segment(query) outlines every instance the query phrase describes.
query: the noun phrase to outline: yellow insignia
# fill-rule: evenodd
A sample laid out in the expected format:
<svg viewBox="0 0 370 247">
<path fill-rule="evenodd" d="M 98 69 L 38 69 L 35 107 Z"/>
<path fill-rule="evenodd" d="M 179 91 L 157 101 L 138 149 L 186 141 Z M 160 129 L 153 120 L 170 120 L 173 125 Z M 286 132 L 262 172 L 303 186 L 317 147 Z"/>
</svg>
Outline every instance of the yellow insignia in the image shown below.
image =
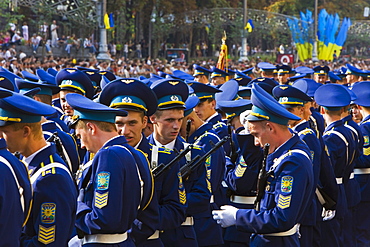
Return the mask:
<svg viewBox="0 0 370 247">
<path fill-rule="evenodd" d="M 108 198 L 108 193 L 110 192 L 108 192 L 101 194 L 97 192 L 95 192 L 95 205 L 94 203 L 95 207 L 96 207 L 100 209 L 106 206 L 107 206 Z"/>
<path fill-rule="evenodd" d="M 79 119 L 79 115 L 73 115 L 72 118 L 72 120 L 76 120 Z"/>
<path fill-rule="evenodd" d="M 239 77 L 241 78 L 236 78 L 235 80 L 239 81 L 243 79 L 244 78 Z"/>
<path fill-rule="evenodd" d="M 5 78 L 4 77 L 0 77 L 0 81 L 5 80 Z"/>
<path fill-rule="evenodd" d="M 180 82 L 176 81 L 168 81 L 168 83 L 174 86 L 178 84 Z"/>
<path fill-rule="evenodd" d="M 51 224 L 55 222 L 56 208 L 56 204 L 54 203 L 43 203 L 41 206 L 41 221 L 42 223 Z"/>
<path fill-rule="evenodd" d="M 264 78 L 261 78 L 256 80 L 260 81 L 264 81 L 266 79 Z"/>
<path fill-rule="evenodd" d="M 129 84 L 135 81 L 133 80 L 128 80 L 122 79 L 121 82 L 123 82 L 127 84 Z"/>
<path fill-rule="evenodd" d="M 183 191 L 178 190 L 179 194 L 179 199 L 180 203 L 184 205 L 185 203 L 186 205 L 186 194 L 185 190 Z"/>
<path fill-rule="evenodd" d="M 238 165 L 235 171 L 235 176 L 239 178 L 243 176 L 247 167 L 244 167 L 239 164 Z"/>
<path fill-rule="evenodd" d="M 55 225 L 54 225 L 50 227 L 44 227 L 41 225 L 39 225 L 38 241 L 46 245 L 51 243 L 55 241 Z"/>
<path fill-rule="evenodd" d="M 207 183 L 207 187 L 210 192 L 211 193 L 212 193 L 212 189 L 210 180 L 207 178 L 206 181 Z"/>
<path fill-rule="evenodd" d="M 282 209 L 285 209 L 290 207 L 291 197 L 291 195 L 285 196 L 284 196 L 280 194 L 279 197 L 278 201 L 278 205 L 277 206 Z"/>
<path fill-rule="evenodd" d="M 363 148 L 363 151 L 364 155 L 368 156 L 369 154 L 370 156 L 370 147 L 366 148 Z"/>
<path fill-rule="evenodd" d="M 104 75 L 108 72 L 99 72 L 99 74 Z"/>
<path fill-rule="evenodd" d="M 71 69 L 67 69 L 66 71 L 70 73 L 72 73 L 76 71 L 77 70 Z"/>
<path fill-rule="evenodd" d="M 84 72 L 89 75 L 93 75 L 95 72 L 88 71 Z"/>
<path fill-rule="evenodd" d="M 281 90 L 284 90 L 288 88 L 289 87 L 283 86 L 279 88 L 283 89 Z"/>
<path fill-rule="evenodd" d="M 281 191 L 285 193 L 290 193 L 292 192 L 292 188 L 294 179 L 292 176 L 283 176 L 281 182 Z"/>
<path fill-rule="evenodd" d="M 314 158 L 314 151 L 310 151 L 311 155 L 311 160 L 315 159 Z"/>
</svg>

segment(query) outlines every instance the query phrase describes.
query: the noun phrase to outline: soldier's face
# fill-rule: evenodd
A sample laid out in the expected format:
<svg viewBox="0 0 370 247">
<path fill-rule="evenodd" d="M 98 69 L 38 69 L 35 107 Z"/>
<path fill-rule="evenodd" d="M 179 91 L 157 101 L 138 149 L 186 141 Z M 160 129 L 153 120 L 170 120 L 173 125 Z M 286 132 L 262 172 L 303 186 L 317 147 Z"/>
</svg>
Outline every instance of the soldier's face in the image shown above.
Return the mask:
<svg viewBox="0 0 370 247">
<path fill-rule="evenodd" d="M 266 143 L 269 143 L 269 132 L 267 127 L 266 126 L 267 121 L 248 121 L 248 127 L 250 134 L 252 134 L 255 138 L 255 145 L 263 147 Z"/>
<path fill-rule="evenodd" d="M 128 116 L 124 117 L 120 116 L 117 116 L 115 122 L 119 135 L 124 135 L 129 145 L 134 147 L 138 144 L 141 139 L 142 134 L 142 130 L 146 127 L 147 123 L 147 116 L 143 116 L 143 113 L 139 112 L 132 111 L 128 111 Z"/>
<path fill-rule="evenodd" d="M 209 83 L 207 76 L 203 75 L 198 75 L 194 77 L 194 81 L 199 82 L 205 84 Z"/>
<path fill-rule="evenodd" d="M 223 77 L 216 76 L 218 77 L 213 77 L 211 83 L 214 85 L 220 85 L 225 83 L 225 78 Z"/>
<path fill-rule="evenodd" d="M 201 101 L 194 109 L 194 110 L 198 117 L 204 121 L 206 120 L 215 113 L 215 101 L 208 102 L 210 101 L 206 100 L 205 101 Z"/>
<path fill-rule="evenodd" d="M 325 84 L 325 83 L 327 80 L 327 76 L 325 75 L 315 75 L 315 79 L 318 83 Z"/>
<path fill-rule="evenodd" d="M 77 138 L 80 139 L 81 144 L 81 148 L 84 148 L 89 151 L 93 153 L 96 153 L 97 151 L 93 144 L 94 144 L 91 137 L 91 129 L 87 128 L 77 128 L 76 126 L 75 131 L 75 133 Z"/>
<path fill-rule="evenodd" d="M 159 117 L 153 116 L 151 118 L 152 122 L 155 127 L 154 131 L 157 137 L 157 140 L 161 142 L 163 144 L 167 144 L 175 139 L 179 133 L 183 121 L 184 115 L 184 111 L 179 109 L 172 109 L 168 110 L 163 110 L 161 115 Z"/>
<path fill-rule="evenodd" d="M 7 145 L 8 150 L 12 153 L 16 152 L 20 152 L 22 154 L 27 145 L 27 143 L 24 137 L 24 129 L 22 128 L 18 130 L 14 130 L 13 126 L 3 126 L 5 127 L 0 127 L 0 132 L 2 136 L 5 140 Z"/>
<path fill-rule="evenodd" d="M 66 116 L 72 116 L 74 115 L 74 111 L 72 107 L 67 103 L 65 96 L 69 93 L 71 93 L 71 91 L 65 90 L 61 90 L 60 93 L 60 100 L 61 106 L 63 111 Z"/>
<path fill-rule="evenodd" d="M 279 83 L 279 84 L 283 85 L 286 84 L 289 77 L 289 74 L 278 74 L 277 78 Z"/>
</svg>

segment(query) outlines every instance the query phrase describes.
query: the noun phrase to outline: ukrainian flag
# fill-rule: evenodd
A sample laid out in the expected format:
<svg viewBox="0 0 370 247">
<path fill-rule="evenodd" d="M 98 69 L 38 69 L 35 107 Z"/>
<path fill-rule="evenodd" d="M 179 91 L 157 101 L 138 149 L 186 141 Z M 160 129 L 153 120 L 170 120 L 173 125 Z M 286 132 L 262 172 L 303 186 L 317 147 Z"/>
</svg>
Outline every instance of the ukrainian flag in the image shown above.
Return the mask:
<svg viewBox="0 0 370 247">
<path fill-rule="evenodd" d="M 107 13 L 104 15 L 104 21 L 105 27 L 106 29 L 110 29 L 111 28 L 110 23 L 109 17 Z"/>
<path fill-rule="evenodd" d="M 254 28 L 253 22 L 252 19 L 249 19 L 247 23 L 246 24 L 245 28 L 243 28 L 249 32 L 252 32 Z"/>
</svg>

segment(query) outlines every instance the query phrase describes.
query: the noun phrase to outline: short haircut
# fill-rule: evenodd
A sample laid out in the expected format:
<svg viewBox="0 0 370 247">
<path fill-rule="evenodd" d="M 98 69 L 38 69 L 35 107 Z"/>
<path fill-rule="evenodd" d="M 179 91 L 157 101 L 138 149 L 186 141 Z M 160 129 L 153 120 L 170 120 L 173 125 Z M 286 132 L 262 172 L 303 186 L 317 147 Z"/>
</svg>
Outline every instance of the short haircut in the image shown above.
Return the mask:
<svg viewBox="0 0 370 247">
<path fill-rule="evenodd" d="M 35 122 L 37 123 L 16 123 L 10 124 L 14 131 L 17 131 L 22 129 L 27 126 L 30 128 L 32 133 L 33 137 L 34 140 L 38 140 L 43 138 L 42 129 L 40 122 Z"/>
<path fill-rule="evenodd" d="M 117 129 L 115 123 L 103 122 L 104 121 L 87 120 L 84 119 L 80 120 L 76 123 L 75 128 L 86 129 L 88 129 L 87 128 L 86 124 L 90 122 L 91 123 L 95 124 L 101 131 L 108 132 L 112 132 L 117 131 Z"/>
<path fill-rule="evenodd" d="M 41 94 L 37 94 L 33 97 L 38 97 L 42 103 L 49 104 L 47 105 L 52 105 L 52 97 L 51 95 Z"/>
<path fill-rule="evenodd" d="M 182 111 L 180 110 L 184 111 L 184 108 L 180 107 L 175 107 L 177 108 L 165 109 L 161 110 L 157 110 L 153 115 L 157 118 L 160 118 L 162 116 L 163 112 L 163 111 L 168 110 L 175 110 Z"/>
</svg>

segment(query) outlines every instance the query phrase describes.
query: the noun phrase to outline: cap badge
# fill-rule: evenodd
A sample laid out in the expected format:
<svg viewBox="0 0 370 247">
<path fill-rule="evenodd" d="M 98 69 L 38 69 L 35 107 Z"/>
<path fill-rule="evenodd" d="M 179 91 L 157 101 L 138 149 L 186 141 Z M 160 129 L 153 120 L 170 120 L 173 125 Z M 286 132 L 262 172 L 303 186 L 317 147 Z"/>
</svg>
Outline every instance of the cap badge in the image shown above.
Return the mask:
<svg viewBox="0 0 370 247">
<path fill-rule="evenodd" d="M 179 101 L 179 99 L 176 95 L 172 95 L 170 99 L 173 101 Z"/>
<path fill-rule="evenodd" d="M 168 83 L 174 86 L 178 84 L 180 82 L 176 81 L 168 81 Z"/>
<path fill-rule="evenodd" d="M 288 97 L 282 97 L 281 102 L 288 102 Z"/>
<path fill-rule="evenodd" d="M 124 97 L 122 100 L 123 103 L 132 103 L 132 99 L 129 97 Z"/>
<path fill-rule="evenodd" d="M 123 82 L 127 84 L 129 84 L 135 81 L 133 80 L 121 80 L 121 82 Z"/>
</svg>

